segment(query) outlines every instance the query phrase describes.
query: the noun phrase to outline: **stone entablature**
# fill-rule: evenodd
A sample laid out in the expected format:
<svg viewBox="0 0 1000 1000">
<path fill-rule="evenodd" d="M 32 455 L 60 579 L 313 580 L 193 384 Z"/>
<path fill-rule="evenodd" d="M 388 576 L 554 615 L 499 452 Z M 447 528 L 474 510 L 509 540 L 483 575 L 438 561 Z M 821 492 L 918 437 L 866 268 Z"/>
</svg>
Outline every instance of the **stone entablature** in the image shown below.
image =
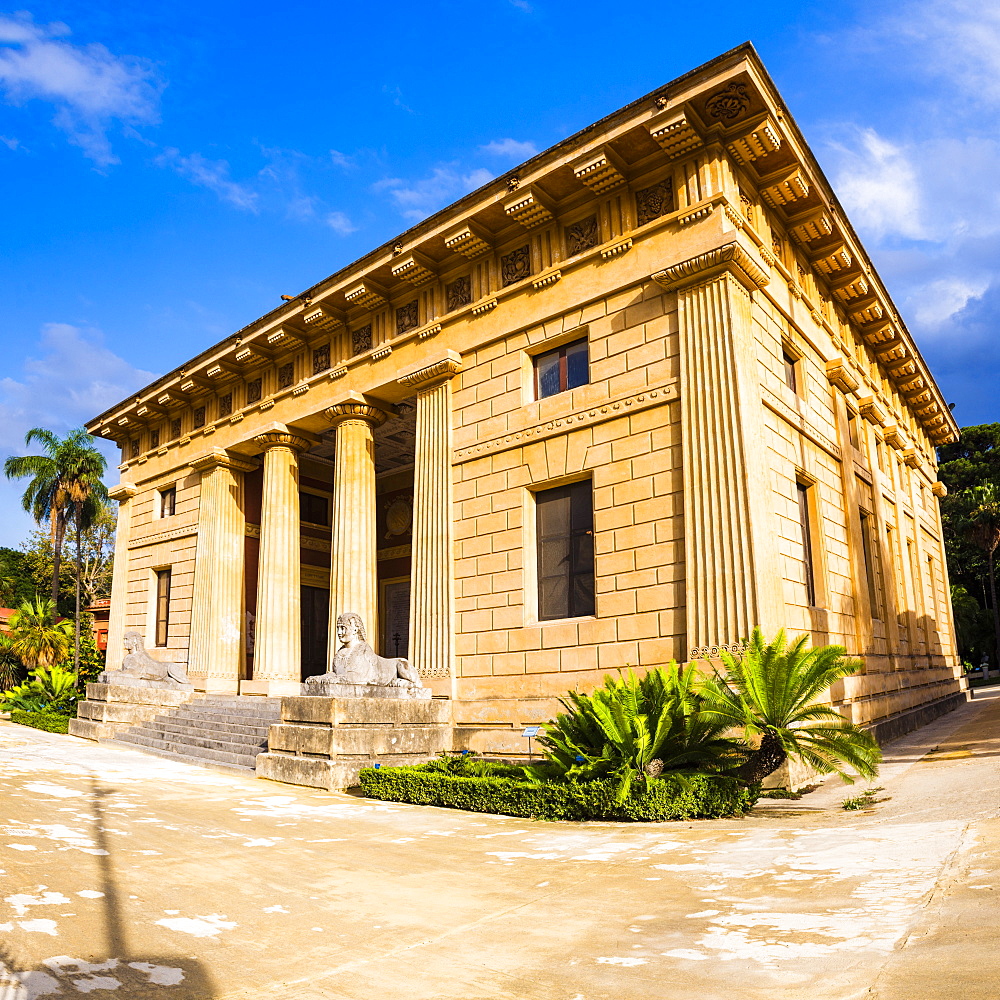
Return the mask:
<svg viewBox="0 0 1000 1000">
<path fill-rule="evenodd" d="M 638 250 L 663 230 L 712 228 L 733 227 L 798 301 L 788 307 L 826 327 L 857 363 L 864 381 L 890 382 L 896 408 L 919 427 L 925 451 L 952 438 L 956 427 L 897 312 L 836 202 L 753 51 L 745 46 L 625 108 L 493 182 L 299 296 L 91 423 L 93 431 L 122 443 L 124 463 L 141 462 L 279 404 L 281 400 L 385 361 L 405 344 L 446 329 L 451 347 L 479 338 L 460 327 L 503 313 L 508 300 L 548 294 L 573 271 Z M 566 233 L 588 210 L 594 214 L 599 237 L 594 245 L 572 256 Z M 505 262 L 526 247 L 525 265 L 505 277 Z"/>
</svg>

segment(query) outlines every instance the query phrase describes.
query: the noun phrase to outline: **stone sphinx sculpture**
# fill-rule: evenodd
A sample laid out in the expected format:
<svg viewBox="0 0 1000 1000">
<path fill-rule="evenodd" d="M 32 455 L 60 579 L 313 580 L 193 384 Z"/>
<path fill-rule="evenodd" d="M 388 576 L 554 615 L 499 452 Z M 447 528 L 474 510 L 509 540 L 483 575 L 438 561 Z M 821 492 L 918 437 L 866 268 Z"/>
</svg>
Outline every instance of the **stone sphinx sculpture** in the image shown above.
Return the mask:
<svg viewBox="0 0 1000 1000">
<path fill-rule="evenodd" d="M 367 640 L 364 622 L 359 615 L 349 612 L 339 615 L 336 624 L 337 637 L 341 645 L 334 656 L 332 670 L 324 674 L 307 678 L 304 687 L 306 695 L 395 697 L 400 698 L 430 698 L 431 691 L 423 687 L 418 672 L 405 658 L 387 658 L 377 655 Z"/>
<path fill-rule="evenodd" d="M 134 686 L 165 687 L 184 689 L 191 687 L 183 664 L 171 662 L 163 662 L 153 659 L 145 649 L 143 635 L 135 630 L 129 630 L 124 633 L 123 642 L 127 652 L 120 669 L 115 671 L 105 671 L 101 676 L 101 682 Z"/>
</svg>

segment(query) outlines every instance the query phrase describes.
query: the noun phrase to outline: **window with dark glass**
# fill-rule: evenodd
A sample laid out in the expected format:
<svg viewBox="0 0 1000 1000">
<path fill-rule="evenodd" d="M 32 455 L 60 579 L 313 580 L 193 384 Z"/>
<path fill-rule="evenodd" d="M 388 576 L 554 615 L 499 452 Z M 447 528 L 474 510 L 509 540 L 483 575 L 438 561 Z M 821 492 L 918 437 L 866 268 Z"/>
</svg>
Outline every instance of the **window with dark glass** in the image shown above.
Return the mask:
<svg viewBox="0 0 1000 1000">
<path fill-rule="evenodd" d="M 870 602 L 870 611 L 872 618 L 881 620 L 882 616 L 876 573 L 875 555 L 873 543 L 871 515 L 862 509 L 860 516 L 863 561 Z"/>
<path fill-rule="evenodd" d="M 808 604 L 812 606 L 816 606 L 816 587 L 812 537 L 809 506 L 809 487 L 797 482 L 797 495 L 800 527 L 803 552 L 805 584 Z"/>
<path fill-rule="evenodd" d="M 311 524 L 325 525 L 329 524 L 328 515 L 328 501 L 326 497 L 306 492 L 300 492 L 299 496 L 300 504 L 300 519 Z"/>
<path fill-rule="evenodd" d="M 156 635 L 155 644 L 159 647 L 166 646 L 168 635 L 170 594 L 171 582 L 171 569 L 164 569 L 156 572 Z"/>
<path fill-rule="evenodd" d="M 538 593 L 538 614 L 540 621 L 591 615 L 595 614 L 593 508 L 591 483 L 587 481 L 538 492 L 535 497 L 536 511 Z"/>
<path fill-rule="evenodd" d="M 176 488 L 172 487 L 161 491 L 160 497 L 161 499 L 160 508 L 161 517 L 169 517 L 175 515 L 176 505 Z"/>
<path fill-rule="evenodd" d="M 589 356 L 587 339 L 583 338 L 561 347 L 536 356 L 534 362 L 536 389 L 536 398 L 540 399 L 589 383 Z"/>
<path fill-rule="evenodd" d="M 848 435 L 851 446 L 860 451 L 861 444 L 858 426 L 858 416 L 854 412 L 849 410 L 847 418 L 848 428 Z"/>
<path fill-rule="evenodd" d="M 798 359 L 791 354 L 787 350 L 783 350 L 782 355 L 785 383 L 793 392 L 798 393 L 798 374 L 797 369 Z"/>
</svg>

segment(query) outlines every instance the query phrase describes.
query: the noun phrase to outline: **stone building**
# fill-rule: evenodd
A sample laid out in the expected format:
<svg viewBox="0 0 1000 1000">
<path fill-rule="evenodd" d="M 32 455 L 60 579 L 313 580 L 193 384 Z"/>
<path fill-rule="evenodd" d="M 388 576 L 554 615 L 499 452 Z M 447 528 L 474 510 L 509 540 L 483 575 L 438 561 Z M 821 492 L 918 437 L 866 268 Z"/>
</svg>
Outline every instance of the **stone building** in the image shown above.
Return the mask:
<svg viewBox="0 0 1000 1000">
<path fill-rule="evenodd" d="M 437 694 L 451 696 L 458 748 L 520 750 L 519 725 L 547 719 L 566 689 L 592 687 L 609 671 L 697 659 L 738 645 L 758 623 L 769 634 L 783 627 L 864 656 L 867 670 L 832 693 L 854 721 L 898 733 L 952 707 L 962 696 L 939 517 L 935 448 L 958 434 L 949 409 L 853 229 L 752 47 L 745 44 L 634 102 L 486 185 L 193 358 L 87 425 L 122 448 L 119 526 L 109 640 L 112 666 L 125 628 L 140 629 L 155 656 L 184 661 L 196 686 L 208 692 L 281 695 L 327 667 L 332 620 L 346 609 L 360 613 L 378 652 L 409 657 Z"/>
</svg>

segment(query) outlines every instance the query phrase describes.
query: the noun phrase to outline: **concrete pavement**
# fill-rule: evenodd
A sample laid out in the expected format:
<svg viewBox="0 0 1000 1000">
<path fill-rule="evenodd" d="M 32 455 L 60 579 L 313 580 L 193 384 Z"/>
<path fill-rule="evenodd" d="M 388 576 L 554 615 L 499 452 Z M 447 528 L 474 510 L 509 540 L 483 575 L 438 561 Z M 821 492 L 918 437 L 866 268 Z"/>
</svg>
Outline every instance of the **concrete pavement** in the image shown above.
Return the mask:
<svg viewBox="0 0 1000 1000">
<path fill-rule="evenodd" d="M 231 775 L 0 722 L 0 962 L 0 1000 L 77 996 L 211 1000 L 349 998 L 415 1000 L 610 1000 L 614 998 L 775 998 L 917 1000 L 994 998 L 1000 991 L 1000 959 L 993 943 L 996 894 L 1000 886 L 1000 692 L 980 693 L 978 700 L 887 747 L 880 802 L 870 813 L 845 813 L 839 802 L 857 791 L 833 779 L 799 801 L 768 800 L 744 820 L 664 824 L 553 824 L 370 801 Z"/>
</svg>

